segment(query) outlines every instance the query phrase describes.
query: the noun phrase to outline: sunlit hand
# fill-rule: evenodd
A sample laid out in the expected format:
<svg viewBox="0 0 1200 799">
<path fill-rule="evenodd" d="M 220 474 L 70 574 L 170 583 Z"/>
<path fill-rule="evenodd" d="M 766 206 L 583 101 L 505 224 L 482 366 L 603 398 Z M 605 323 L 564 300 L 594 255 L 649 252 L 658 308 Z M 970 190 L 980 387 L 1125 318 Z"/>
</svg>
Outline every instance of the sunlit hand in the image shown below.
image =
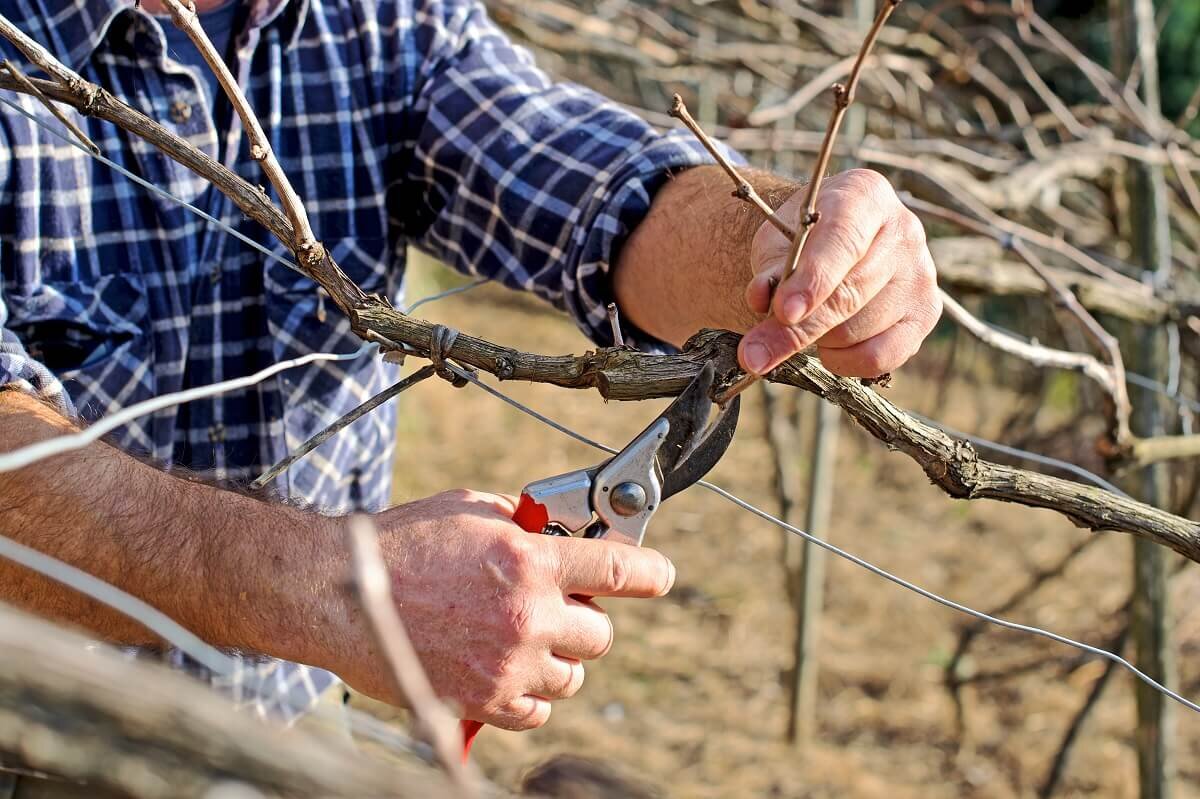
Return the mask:
<svg viewBox="0 0 1200 799">
<path fill-rule="evenodd" d="M 613 627 L 606 613 L 593 602 L 576 600 L 573 595 L 608 597 L 655 597 L 665 595 L 674 581 L 674 566 L 657 551 L 607 541 L 528 534 L 511 521 L 517 504 L 515 498 L 467 491 L 452 491 L 388 510 L 374 517 L 384 555 L 393 575 L 394 597 L 407 630 L 437 693 L 471 719 L 514 730 L 537 728 L 549 720 L 550 701 L 574 696 L 584 681 L 583 661 L 602 657 L 613 644 Z M 352 617 L 336 670 L 355 689 L 388 701 L 391 682 L 380 657 L 374 656 L 363 620 Z"/>
<path fill-rule="evenodd" d="M 763 224 L 752 241 L 751 262 L 756 275 L 746 289 L 746 302 L 755 313 L 771 315 L 745 334 L 738 353 L 745 370 L 762 375 L 794 354 L 816 344 L 821 361 L 832 371 L 846 376 L 873 377 L 894 370 L 914 355 L 941 315 L 941 303 L 936 284 L 936 274 L 921 222 L 902 204 L 888 181 L 876 171 L 857 169 L 833 176 L 822 187 L 816 208 L 820 215 L 791 278 L 778 286 L 771 300 L 771 287 L 784 273 L 791 243 L 771 224 Z M 799 228 L 805 191 L 797 191 L 776 213 L 794 229 Z"/>
</svg>

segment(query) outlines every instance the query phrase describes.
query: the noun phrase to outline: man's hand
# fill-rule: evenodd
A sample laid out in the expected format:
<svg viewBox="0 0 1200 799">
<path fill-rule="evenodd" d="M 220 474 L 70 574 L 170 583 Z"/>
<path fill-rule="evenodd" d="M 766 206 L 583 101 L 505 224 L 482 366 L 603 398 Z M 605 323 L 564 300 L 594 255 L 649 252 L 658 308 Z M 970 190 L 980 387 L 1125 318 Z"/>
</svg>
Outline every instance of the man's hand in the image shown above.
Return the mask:
<svg viewBox="0 0 1200 799">
<path fill-rule="evenodd" d="M 815 344 L 826 367 L 846 376 L 874 376 L 895 369 L 915 353 L 942 311 L 934 271 L 921 224 L 901 203 L 885 177 L 868 170 L 852 170 L 828 179 L 819 196 L 820 219 L 812 231 L 794 275 L 770 297 L 771 278 L 780 279 L 791 244 L 753 208 L 730 196 L 730 179 L 717 167 L 698 167 L 678 175 L 657 193 L 650 212 L 623 247 L 612 281 L 623 316 L 652 335 L 679 346 L 701 327 L 718 327 L 747 333 L 738 352 L 744 369 L 761 375 L 797 352 Z M 799 229 L 805 195 L 796 185 L 767 173 L 747 171 L 746 176 L 792 229 Z"/>
<path fill-rule="evenodd" d="M 547 723 L 551 701 L 575 695 L 584 681 L 583 661 L 602 657 L 613 644 L 613 626 L 600 606 L 573 596 L 654 597 L 665 595 L 674 582 L 674 568 L 668 559 L 654 550 L 605 541 L 528 534 L 511 521 L 517 504 L 515 498 L 455 490 L 392 509 L 375 516 L 384 553 L 394 575 L 394 593 L 398 609 L 436 691 L 456 705 L 465 717 L 513 730 L 532 729 Z M 324 663 L 360 691 L 389 701 L 390 682 L 381 659 L 373 654 L 363 619 L 352 616 L 349 641 L 336 642 L 336 662 Z"/>
<path fill-rule="evenodd" d="M 821 216 L 811 233 L 792 277 L 779 285 L 792 244 L 770 224 L 761 225 L 753 240 L 750 262 L 756 275 L 746 288 L 746 302 L 755 313 L 770 315 L 747 333 L 738 351 L 745 369 L 762 375 L 795 353 L 815 344 L 823 365 L 844 376 L 873 377 L 895 369 L 914 355 L 941 315 L 941 303 L 936 284 L 936 273 L 920 220 L 902 204 L 888 181 L 876 171 L 857 169 L 834 176 L 822 187 L 816 207 Z M 776 211 L 779 217 L 797 230 L 804 210 L 804 192 L 798 191 Z"/>
</svg>

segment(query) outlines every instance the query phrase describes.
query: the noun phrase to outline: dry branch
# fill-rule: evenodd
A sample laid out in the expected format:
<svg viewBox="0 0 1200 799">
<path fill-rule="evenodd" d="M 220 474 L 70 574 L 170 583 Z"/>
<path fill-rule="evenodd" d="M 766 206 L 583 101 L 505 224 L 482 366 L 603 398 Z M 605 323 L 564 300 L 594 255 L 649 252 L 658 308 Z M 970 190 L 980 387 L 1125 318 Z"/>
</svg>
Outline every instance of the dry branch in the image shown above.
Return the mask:
<svg viewBox="0 0 1200 799">
<path fill-rule="evenodd" d="M 340 740 L 265 724 L 232 709 L 195 681 L 154 664 L 131 660 L 106 648 L 88 652 L 86 638 L 0 604 L 0 750 L 23 766 L 123 792 L 136 799 L 198 799 L 219 785 L 242 783 L 268 797 L 316 797 L 354 799 L 365 797 L 425 797 L 449 795 L 450 786 L 435 769 L 416 760 L 395 760 L 384 764 L 363 755 Z"/>
<path fill-rule="evenodd" d="M 322 255 L 302 201 L 283 170 L 270 144 L 270 140 L 237 82 L 229 70 L 223 58 L 200 25 L 196 9 L 192 0 L 162 0 L 174 24 L 187 35 L 200 52 L 238 115 L 247 133 L 252 158 L 260 164 L 267 178 L 278 194 L 285 213 L 292 224 L 295 239 L 283 241 L 294 251 L 304 255 L 305 259 L 319 261 Z"/>
<path fill-rule="evenodd" d="M 938 270 L 939 283 L 961 293 L 997 296 L 1045 297 L 1045 281 L 1030 271 L 1024 263 L 1011 259 L 1001 243 L 990 237 L 937 237 L 928 243 Z M 1131 294 L 1103 279 L 1075 271 L 1047 266 L 1058 282 L 1068 287 L 1089 311 L 1141 324 L 1154 325 L 1186 317 L 1197 309 L 1191 303 L 1173 303 L 1166 298 Z"/>
</svg>

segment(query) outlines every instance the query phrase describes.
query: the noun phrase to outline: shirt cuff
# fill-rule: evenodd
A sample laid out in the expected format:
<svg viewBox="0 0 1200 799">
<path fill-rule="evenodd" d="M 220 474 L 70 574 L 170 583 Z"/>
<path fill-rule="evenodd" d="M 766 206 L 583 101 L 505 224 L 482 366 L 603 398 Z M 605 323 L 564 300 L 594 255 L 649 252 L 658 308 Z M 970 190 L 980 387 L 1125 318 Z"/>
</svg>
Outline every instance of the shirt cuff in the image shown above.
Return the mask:
<svg viewBox="0 0 1200 799">
<path fill-rule="evenodd" d="M 615 301 L 610 272 L 627 238 L 648 213 L 655 195 L 674 172 L 697 166 L 714 164 L 715 160 L 687 130 L 672 130 L 658 137 L 614 169 L 613 176 L 593 198 L 589 215 L 585 220 L 586 233 L 577 267 L 567 278 L 564 295 L 566 308 L 586 335 L 600 346 L 611 346 L 615 343 L 607 316 L 607 305 Z M 626 344 L 647 352 L 673 352 L 674 348 L 622 319 L 621 326 Z M 733 164 L 741 166 L 748 163 L 738 152 L 716 143 Z"/>
<path fill-rule="evenodd" d="M 17 336 L 7 329 L 0 326 L 0 390 L 20 390 L 50 404 L 67 418 L 77 415 L 72 401 L 62 384 L 49 369 L 29 356 Z M 0 303 L 0 322 L 3 322 L 4 308 Z"/>
</svg>

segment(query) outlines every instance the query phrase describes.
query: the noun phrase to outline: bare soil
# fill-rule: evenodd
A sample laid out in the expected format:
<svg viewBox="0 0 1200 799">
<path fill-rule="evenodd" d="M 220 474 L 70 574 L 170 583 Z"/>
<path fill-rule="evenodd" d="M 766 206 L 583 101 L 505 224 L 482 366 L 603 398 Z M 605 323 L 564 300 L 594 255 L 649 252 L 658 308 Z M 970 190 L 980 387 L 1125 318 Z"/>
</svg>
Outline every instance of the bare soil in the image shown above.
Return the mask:
<svg viewBox="0 0 1200 799">
<path fill-rule="evenodd" d="M 784 742 L 794 627 L 782 560 L 784 533 L 710 493 L 694 488 L 668 502 L 651 526 L 646 543 L 668 553 L 678 567 L 678 585 L 664 601 L 610 601 L 618 638 L 611 655 L 590 666 L 582 695 L 557 707 L 547 728 L 523 735 L 487 729 L 474 748 L 478 762 L 499 782 L 515 786 L 524 772 L 556 752 L 583 754 L 617 763 L 673 797 L 1014 797 L 1036 795 L 1071 720 L 1105 665 L 1047 640 L 991 629 L 976 641 L 958 673 L 985 678 L 964 688 L 961 730 L 943 668 L 967 619 L 840 560 L 830 560 L 819 649 L 821 668 L 816 741 L 802 752 Z M 995 503 L 953 501 L 930 485 L 918 467 L 846 423 L 841 438 L 831 539 L 864 558 L 934 591 L 983 610 L 994 609 L 1088 534 L 1054 514 Z M 402 397 L 395 499 L 400 502 L 458 486 L 514 493 L 528 481 L 596 462 L 598 454 L 470 387 L 458 389 L 434 380 Z M 1102 645 L 1121 628 L 1130 587 L 1130 539 L 1108 533 L 1065 571 L 1006 614 L 1010 618 Z M 1136 795 L 1134 678 L 1118 671 L 1081 731 L 1058 796 L 1126 797 Z M 515 347 L 547 353 L 582 352 L 589 345 L 569 322 L 499 288 L 489 287 L 421 309 L 427 317 Z M 659 410 L 659 403 L 605 404 L 596 393 L 507 383 L 502 389 L 564 423 L 604 442 L 623 443 Z M 711 479 L 772 513 L 777 509 L 759 394 L 751 392 L 736 441 Z M 1200 696 L 1200 577 L 1190 568 L 1174 581 L 1179 662 L 1185 696 Z M 1013 407 L 1016 398 L 997 386 L 953 382 L 941 418 L 956 426 L 995 435 L 1001 409 Z M 938 371 L 946 359 L 933 348 L 899 373 L 888 395 L 901 406 L 930 411 L 940 387 L 922 374 Z M 1200 716 L 1178 709 L 1179 796 L 1200 796 Z M 959 351 L 956 371 L 993 355 Z"/>
</svg>

